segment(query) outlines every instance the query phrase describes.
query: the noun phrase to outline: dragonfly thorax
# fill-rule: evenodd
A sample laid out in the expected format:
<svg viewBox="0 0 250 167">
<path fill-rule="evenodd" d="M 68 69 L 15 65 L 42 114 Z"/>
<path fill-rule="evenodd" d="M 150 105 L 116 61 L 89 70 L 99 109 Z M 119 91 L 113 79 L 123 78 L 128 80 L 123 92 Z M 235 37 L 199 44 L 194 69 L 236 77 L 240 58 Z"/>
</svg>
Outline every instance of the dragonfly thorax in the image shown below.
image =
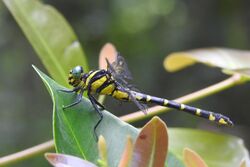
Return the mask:
<svg viewBox="0 0 250 167">
<path fill-rule="evenodd" d="M 74 68 L 70 70 L 68 80 L 69 84 L 75 87 L 80 84 L 80 83 L 82 80 L 83 74 L 84 76 L 84 71 L 82 67 L 81 66 L 78 66 L 74 67 Z"/>
</svg>

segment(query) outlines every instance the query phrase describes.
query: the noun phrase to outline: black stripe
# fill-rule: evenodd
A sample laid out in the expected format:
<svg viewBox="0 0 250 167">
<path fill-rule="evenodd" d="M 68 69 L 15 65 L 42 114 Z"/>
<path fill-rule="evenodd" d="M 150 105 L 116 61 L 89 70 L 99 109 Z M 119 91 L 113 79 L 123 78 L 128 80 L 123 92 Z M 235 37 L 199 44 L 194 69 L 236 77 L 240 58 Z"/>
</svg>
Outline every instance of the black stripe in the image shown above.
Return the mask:
<svg viewBox="0 0 250 167">
<path fill-rule="evenodd" d="M 233 124 L 233 122 L 227 117 L 219 113 L 215 113 L 210 111 L 200 109 L 199 108 L 200 112 L 198 116 L 197 113 L 198 108 L 182 104 L 162 98 L 151 96 L 133 91 L 132 93 L 135 97 L 137 101 L 145 103 L 152 103 L 167 107 L 176 109 L 182 111 L 184 111 L 188 113 L 199 117 L 204 118 L 209 120 L 210 116 L 216 117 L 215 118 L 215 119 L 210 121 L 214 121 L 220 124 L 220 122 L 219 122 L 221 119 L 225 121 L 226 123 L 223 125 L 227 125 L 232 126 Z M 147 101 L 147 98 L 149 96 L 150 98 L 151 99 Z M 141 99 L 137 99 L 136 96 L 139 96 L 140 98 Z M 167 100 L 167 103 L 165 105 L 164 102 L 166 100 Z M 184 105 L 183 107 L 182 109 L 182 105 Z"/>
<path fill-rule="evenodd" d="M 185 106 L 184 112 L 185 111 L 186 111 L 194 115 L 196 115 L 197 108 L 186 105 Z M 202 110 L 200 112 L 202 118 L 204 115 L 204 110 Z"/>
<path fill-rule="evenodd" d="M 147 102 L 147 97 L 148 95 L 140 93 L 138 93 L 136 92 L 137 95 L 141 97 L 141 99 L 137 101 L 140 101 L 146 103 L 152 103 L 157 104 L 163 106 L 170 107 L 168 108 L 173 108 L 175 109 L 184 111 L 194 115 L 196 115 L 196 110 L 198 110 L 194 107 L 190 107 L 192 106 L 185 105 L 185 108 L 183 109 L 181 109 L 181 104 L 174 101 L 169 100 L 153 96 L 150 96 L 151 100 Z M 209 116 L 210 112 L 203 110 L 201 110 L 200 115 L 201 113 L 200 117 L 209 118 Z M 164 101 L 165 100 L 169 101 L 168 102 L 165 106 Z"/>
<path fill-rule="evenodd" d="M 99 93 L 104 89 L 109 86 L 109 85 L 114 83 L 114 81 L 109 79 L 106 77 L 107 79 L 100 87 L 96 89 L 96 93 Z M 114 91 L 110 92 L 111 93 Z"/>
<path fill-rule="evenodd" d="M 168 104 L 164 105 L 164 100 L 167 100 L 167 99 L 160 98 L 152 96 L 150 96 L 151 98 L 152 99 L 148 102 L 154 103 L 159 105 L 164 106 L 171 108 L 178 109 L 176 110 L 184 111 L 193 115 L 194 115 L 204 118 L 209 119 L 210 114 L 213 114 L 211 115 L 215 116 L 215 121 L 217 121 L 222 117 L 221 114 L 214 113 L 210 111 L 204 110 L 201 109 L 200 111 L 200 115 L 196 115 L 197 108 L 187 105 L 186 104 L 184 109 L 181 109 L 181 104 L 174 101 L 168 100 Z M 142 96 L 140 97 L 144 97 L 139 101 L 147 102 L 146 99 L 147 95 L 143 94 L 139 94 Z"/>
<path fill-rule="evenodd" d="M 90 78 L 89 83 L 91 87 L 91 84 L 102 77 L 106 75 L 106 71 L 105 70 L 101 70 L 99 71 L 95 74 L 93 74 L 95 75 L 91 77 L 93 78 Z M 89 77 L 89 76 L 88 75 L 88 77 Z"/>
<path fill-rule="evenodd" d="M 116 85 L 113 91 L 112 91 L 110 95 L 113 96 L 114 92 L 118 90 Z"/>
</svg>

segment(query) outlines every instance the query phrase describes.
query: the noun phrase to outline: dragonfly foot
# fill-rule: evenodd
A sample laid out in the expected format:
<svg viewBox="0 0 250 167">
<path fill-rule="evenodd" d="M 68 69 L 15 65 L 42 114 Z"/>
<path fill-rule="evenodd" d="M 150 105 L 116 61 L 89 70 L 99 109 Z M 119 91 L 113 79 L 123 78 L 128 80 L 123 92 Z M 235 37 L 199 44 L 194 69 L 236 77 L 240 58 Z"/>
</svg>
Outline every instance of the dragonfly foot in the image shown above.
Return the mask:
<svg viewBox="0 0 250 167">
<path fill-rule="evenodd" d="M 57 91 L 61 92 L 72 93 L 76 91 L 72 90 L 64 89 L 60 89 Z"/>
</svg>

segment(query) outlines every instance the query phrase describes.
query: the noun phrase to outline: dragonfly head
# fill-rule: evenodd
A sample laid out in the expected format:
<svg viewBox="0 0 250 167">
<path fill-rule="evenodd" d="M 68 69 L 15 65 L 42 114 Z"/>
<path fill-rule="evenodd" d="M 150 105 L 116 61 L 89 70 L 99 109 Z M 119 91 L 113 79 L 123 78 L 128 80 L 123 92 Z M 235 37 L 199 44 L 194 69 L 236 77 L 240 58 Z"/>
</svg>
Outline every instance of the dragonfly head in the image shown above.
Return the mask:
<svg viewBox="0 0 250 167">
<path fill-rule="evenodd" d="M 83 74 L 84 76 L 84 71 L 82 67 L 81 66 L 78 66 L 74 67 L 74 68 L 70 70 L 68 80 L 70 85 L 74 86 L 74 87 L 78 85 L 81 81 Z"/>
</svg>

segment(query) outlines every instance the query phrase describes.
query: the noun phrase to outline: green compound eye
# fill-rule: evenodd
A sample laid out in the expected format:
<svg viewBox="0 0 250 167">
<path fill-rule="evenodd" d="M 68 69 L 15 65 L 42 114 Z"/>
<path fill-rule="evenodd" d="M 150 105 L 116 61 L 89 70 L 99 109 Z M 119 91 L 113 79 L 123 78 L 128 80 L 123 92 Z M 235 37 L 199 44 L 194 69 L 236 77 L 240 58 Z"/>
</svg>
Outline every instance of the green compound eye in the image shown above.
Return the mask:
<svg viewBox="0 0 250 167">
<path fill-rule="evenodd" d="M 77 66 L 75 67 L 71 70 L 71 71 L 73 78 L 78 79 L 80 79 L 81 75 L 82 73 L 83 75 L 83 71 L 84 72 L 82 67 L 81 66 Z"/>
</svg>

